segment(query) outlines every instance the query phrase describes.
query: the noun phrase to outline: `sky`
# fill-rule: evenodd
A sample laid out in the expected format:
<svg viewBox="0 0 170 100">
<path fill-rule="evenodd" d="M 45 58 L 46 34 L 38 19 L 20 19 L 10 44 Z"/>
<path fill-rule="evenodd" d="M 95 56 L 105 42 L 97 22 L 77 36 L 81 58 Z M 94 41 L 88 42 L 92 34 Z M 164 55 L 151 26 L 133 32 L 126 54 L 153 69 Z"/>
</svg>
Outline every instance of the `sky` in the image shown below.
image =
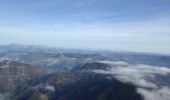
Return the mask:
<svg viewBox="0 0 170 100">
<path fill-rule="evenodd" d="M 60 47 L 73 48 L 88 48 L 97 49 L 120 50 L 129 51 L 144 52 L 159 53 L 170 54 L 170 0 L 0 0 L 0 45 L 14 44 L 39 45 L 43 45 Z"/>
</svg>

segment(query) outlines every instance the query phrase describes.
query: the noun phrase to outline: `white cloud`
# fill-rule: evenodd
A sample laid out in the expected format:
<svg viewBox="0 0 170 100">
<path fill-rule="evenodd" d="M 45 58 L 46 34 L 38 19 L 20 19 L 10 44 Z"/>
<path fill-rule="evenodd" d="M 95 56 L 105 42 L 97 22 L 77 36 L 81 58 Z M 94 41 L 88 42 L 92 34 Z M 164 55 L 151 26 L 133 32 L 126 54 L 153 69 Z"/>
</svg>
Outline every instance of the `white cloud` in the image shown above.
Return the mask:
<svg viewBox="0 0 170 100">
<path fill-rule="evenodd" d="M 45 89 L 51 91 L 55 91 L 55 87 L 51 85 L 47 85 L 46 84 Z"/>
<path fill-rule="evenodd" d="M 37 90 L 44 89 L 48 91 L 54 92 L 55 91 L 55 87 L 52 85 L 50 85 L 46 84 L 48 85 L 41 84 L 39 85 L 37 85 L 32 88 L 35 90 Z"/>
<path fill-rule="evenodd" d="M 156 90 L 148 90 L 140 88 L 137 89 L 137 92 L 143 95 L 145 100 L 170 100 L 170 88 L 168 87 L 164 87 Z"/>
</svg>

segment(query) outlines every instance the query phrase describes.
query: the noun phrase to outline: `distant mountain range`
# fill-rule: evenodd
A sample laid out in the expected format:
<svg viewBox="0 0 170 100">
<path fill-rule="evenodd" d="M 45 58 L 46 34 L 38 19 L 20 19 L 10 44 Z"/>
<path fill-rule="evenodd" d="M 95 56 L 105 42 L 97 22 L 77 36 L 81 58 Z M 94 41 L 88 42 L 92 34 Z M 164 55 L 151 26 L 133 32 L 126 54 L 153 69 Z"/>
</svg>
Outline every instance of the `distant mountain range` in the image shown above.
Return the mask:
<svg viewBox="0 0 170 100">
<path fill-rule="evenodd" d="M 152 93 L 150 97 L 155 94 L 160 97 L 156 100 L 170 100 L 165 98 L 170 94 L 161 94 L 165 91 L 170 91 L 170 84 L 169 86 L 170 78 L 170 55 L 150 54 L 143 53 L 123 52 L 117 52 L 94 50 L 67 49 L 47 47 L 26 45 L 5 45 L 0 47 L 0 100 L 153 100 L 148 98 L 148 91 Z"/>
</svg>

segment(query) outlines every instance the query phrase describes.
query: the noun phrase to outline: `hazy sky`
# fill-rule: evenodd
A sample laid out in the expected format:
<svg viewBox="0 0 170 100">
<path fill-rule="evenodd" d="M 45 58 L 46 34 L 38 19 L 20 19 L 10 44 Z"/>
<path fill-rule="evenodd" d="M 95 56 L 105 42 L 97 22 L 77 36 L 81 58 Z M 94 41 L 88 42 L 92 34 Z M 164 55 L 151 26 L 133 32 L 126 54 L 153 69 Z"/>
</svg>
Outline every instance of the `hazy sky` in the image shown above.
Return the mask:
<svg viewBox="0 0 170 100">
<path fill-rule="evenodd" d="M 43 45 L 63 47 L 90 48 L 117 50 L 126 50 L 142 52 L 149 52 L 166 53 L 170 54 L 170 0 L 0 0 L 0 44 L 26 44 Z"/>
</svg>

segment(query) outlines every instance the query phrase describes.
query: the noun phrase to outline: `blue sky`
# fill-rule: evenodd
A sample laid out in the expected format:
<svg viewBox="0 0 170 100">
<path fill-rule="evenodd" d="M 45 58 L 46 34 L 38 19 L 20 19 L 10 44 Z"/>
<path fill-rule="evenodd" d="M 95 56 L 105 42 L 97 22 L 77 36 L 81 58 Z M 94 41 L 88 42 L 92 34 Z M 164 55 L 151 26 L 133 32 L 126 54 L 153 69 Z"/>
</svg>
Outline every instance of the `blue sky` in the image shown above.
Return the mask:
<svg viewBox="0 0 170 100">
<path fill-rule="evenodd" d="M 146 52 L 161 53 L 170 54 L 170 1 L 168 0 L 0 0 L 0 44 L 25 44 L 42 45 L 63 47 L 70 48 L 86 48 L 101 49 L 133 51 L 142 52 Z"/>
</svg>

